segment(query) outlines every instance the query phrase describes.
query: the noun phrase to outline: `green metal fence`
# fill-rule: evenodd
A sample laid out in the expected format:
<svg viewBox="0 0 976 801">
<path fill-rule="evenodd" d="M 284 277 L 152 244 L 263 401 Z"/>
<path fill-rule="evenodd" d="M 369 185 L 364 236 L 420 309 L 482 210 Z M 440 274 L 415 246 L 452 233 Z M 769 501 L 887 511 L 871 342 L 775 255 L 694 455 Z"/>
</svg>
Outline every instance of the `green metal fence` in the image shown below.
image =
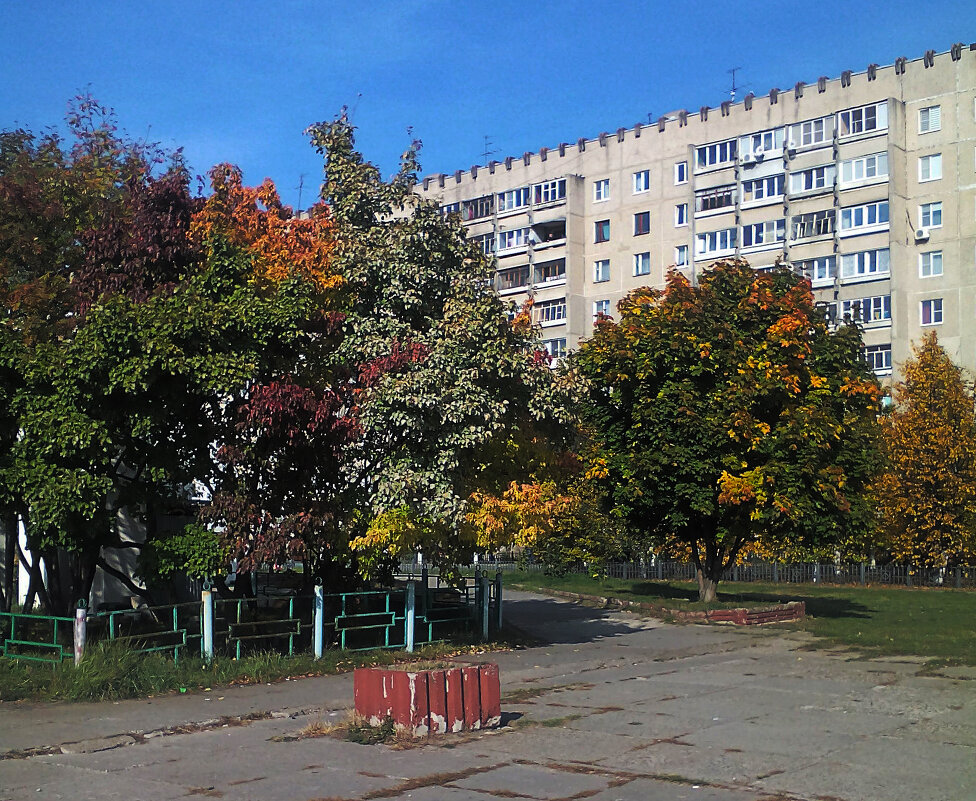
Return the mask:
<svg viewBox="0 0 976 801">
<path fill-rule="evenodd" d="M 0 612 L 0 652 L 4 657 L 57 664 L 73 655 L 76 635 L 81 637 L 81 646 L 102 641 L 119 642 L 138 652 L 170 654 L 176 660 L 193 653 L 207 658 L 222 655 L 238 658 L 253 651 L 276 651 L 290 655 L 315 649 L 316 654 L 332 648 L 359 650 L 412 648 L 417 644 L 441 642 L 453 636 L 487 634 L 490 628 L 485 616 L 492 608 L 492 620 L 500 619 L 500 582 L 479 577 L 460 587 L 448 587 L 435 578 L 426 584 L 418 581 L 390 589 L 309 596 L 301 594 L 225 599 L 213 598 L 207 589 L 200 601 L 81 614 L 84 625 L 80 636 L 73 631 L 73 618 Z"/>
</svg>

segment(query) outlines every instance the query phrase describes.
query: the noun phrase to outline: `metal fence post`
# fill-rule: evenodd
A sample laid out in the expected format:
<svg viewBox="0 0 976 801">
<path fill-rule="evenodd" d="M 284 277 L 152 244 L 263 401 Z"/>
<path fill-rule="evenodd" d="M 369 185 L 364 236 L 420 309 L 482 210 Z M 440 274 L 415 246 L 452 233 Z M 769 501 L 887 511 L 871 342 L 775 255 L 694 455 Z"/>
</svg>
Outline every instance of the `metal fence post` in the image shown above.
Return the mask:
<svg viewBox="0 0 976 801">
<path fill-rule="evenodd" d="M 954 570 L 955 580 L 955 585 L 956 589 L 960 589 L 962 585 L 961 580 L 961 568 L 957 566 Z"/>
<path fill-rule="evenodd" d="M 80 599 L 77 604 L 73 629 L 73 641 L 74 663 L 76 666 L 81 662 L 85 650 L 87 634 L 87 603 L 85 599 Z"/>
<path fill-rule="evenodd" d="M 203 584 L 203 588 L 201 593 L 202 613 L 202 656 L 207 661 L 212 661 L 214 653 L 214 641 L 213 634 L 214 612 L 213 599 L 210 582 L 207 579 Z"/>
<path fill-rule="evenodd" d="M 910 562 L 906 567 L 906 586 L 911 587 L 912 585 L 912 566 Z"/>
<path fill-rule="evenodd" d="M 657 573 L 657 578 L 659 581 L 664 579 L 664 569 L 663 562 L 659 557 L 654 561 L 656 561 Z"/>
<path fill-rule="evenodd" d="M 429 607 L 429 570 L 427 566 L 424 566 L 421 571 L 422 591 L 423 596 L 422 607 L 425 612 Z"/>
<path fill-rule="evenodd" d="M 779 580 L 779 563 L 774 561 L 772 566 L 773 570 L 773 582 L 778 584 Z"/>
<path fill-rule="evenodd" d="M 502 599 L 503 595 L 502 582 L 502 571 L 497 571 L 495 579 L 495 598 L 496 602 L 495 621 L 496 632 L 500 632 L 503 624 Z"/>
<path fill-rule="evenodd" d="M 415 581 L 411 580 L 406 583 L 405 598 L 405 650 L 408 652 L 414 652 L 415 628 L 416 592 L 416 585 Z"/>
<path fill-rule="evenodd" d="M 481 576 L 479 584 L 480 588 L 480 615 L 481 621 L 482 639 L 487 641 L 489 637 L 489 584 L 487 576 Z"/>
<path fill-rule="evenodd" d="M 866 583 L 866 565 L 862 562 L 859 566 L 859 582 L 863 587 Z"/>
<path fill-rule="evenodd" d="M 314 614 L 313 618 L 314 642 L 314 656 L 317 660 L 322 658 L 323 654 L 324 630 L 324 589 L 321 581 L 317 581 L 314 587 Z"/>
</svg>

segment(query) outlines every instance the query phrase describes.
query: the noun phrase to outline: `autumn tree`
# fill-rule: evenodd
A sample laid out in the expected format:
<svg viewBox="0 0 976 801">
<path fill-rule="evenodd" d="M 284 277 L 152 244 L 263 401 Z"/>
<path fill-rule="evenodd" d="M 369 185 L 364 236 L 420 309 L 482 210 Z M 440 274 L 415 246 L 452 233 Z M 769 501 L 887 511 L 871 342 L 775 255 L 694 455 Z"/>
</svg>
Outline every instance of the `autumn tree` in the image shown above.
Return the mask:
<svg viewBox="0 0 976 801">
<path fill-rule="evenodd" d="M 459 221 L 442 217 L 439 207 L 415 194 L 418 143 L 405 151 L 399 172 L 388 182 L 355 150 L 352 128 L 344 118 L 310 127 L 312 142 L 326 159 L 322 194 L 334 224 L 334 268 L 344 279 L 348 293 L 343 339 L 335 357 L 356 369 L 353 392 L 357 433 L 342 468 L 356 499 L 352 545 L 360 561 L 375 565 L 416 549 L 445 566 L 466 562 L 477 547 L 477 533 L 465 524 L 474 491 L 502 493 L 512 480 L 525 480 L 532 470 L 531 443 L 541 440 L 558 444 L 567 431 L 568 407 L 546 359 L 538 355 L 531 327 L 509 320 L 507 310 L 492 288 L 490 263 L 467 239 Z"/>
<path fill-rule="evenodd" d="M 971 564 L 976 555 L 976 418 L 972 388 L 937 340 L 936 332 L 926 334 L 902 369 L 904 379 L 895 386 L 895 407 L 883 423 L 886 468 L 877 486 L 883 540 L 895 558 L 923 567 L 938 568 L 960 564 Z"/>
<path fill-rule="evenodd" d="M 743 262 L 719 262 L 703 273 L 697 287 L 675 270 L 669 274 L 665 290 L 637 289 L 619 303 L 619 320 L 599 320 L 593 338 L 581 345 L 575 364 L 591 384 L 581 412 L 597 435 L 597 447 L 588 470 L 605 495 L 611 514 L 626 522 L 633 536 L 656 548 L 684 551 L 696 563 L 701 600 L 712 601 L 723 573 L 752 542 L 773 545 L 834 543 L 871 525 L 872 509 L 865 488 L 877 468 L 876 422 L 880 389 L 859 354 L 862 340 L 856 327 L 842 326 L 832 332 L 814 303 L 809 283 L 783 267 L 758 274 Z"/>
</svg>

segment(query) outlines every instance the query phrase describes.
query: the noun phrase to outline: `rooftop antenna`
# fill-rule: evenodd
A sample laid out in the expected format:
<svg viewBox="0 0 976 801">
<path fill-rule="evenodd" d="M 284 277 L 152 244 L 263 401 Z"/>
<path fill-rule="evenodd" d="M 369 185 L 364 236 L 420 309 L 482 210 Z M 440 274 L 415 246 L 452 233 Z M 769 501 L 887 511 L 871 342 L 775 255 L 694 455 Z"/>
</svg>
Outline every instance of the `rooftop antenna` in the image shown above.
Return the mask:
<svg viewBox="0 0 976 801">
<path fill-rule="evenodd" d="M 360 91 L 357 95 L 356 100 L 352 108 L 348 113 L 348 121 L 351 123 L 358 108 L 359 103 L 363 95 Z"/>
<path fill-rule="evenodd" d="M 736 67 L 728 70 L 732 77 L 731 83 L 730 96 L 731 101 L 734 102 L 735 101 L 736 93 L 737 89 L 743 88 L 742 86 L 736 87 L 736 72 L 742 69 L 742 67 Z"/>
<path fill-rule="evenodd" d="M 498 150 L 490 149 L 492 144 L 489 135 L 484 135 L 484 149 L 483 153 L 484 159 L 484 165 L 488 165 L 489 156 L 494 154 L 498 152 Z"/>
<path fill-rule="evenodd" d="M 302 212 L 302 196 L 304 180 L 304 173 L 301 173 L 299 179 L 299 183 L 297 187 L 298 191 L 298 212 Z"/>
</svg>

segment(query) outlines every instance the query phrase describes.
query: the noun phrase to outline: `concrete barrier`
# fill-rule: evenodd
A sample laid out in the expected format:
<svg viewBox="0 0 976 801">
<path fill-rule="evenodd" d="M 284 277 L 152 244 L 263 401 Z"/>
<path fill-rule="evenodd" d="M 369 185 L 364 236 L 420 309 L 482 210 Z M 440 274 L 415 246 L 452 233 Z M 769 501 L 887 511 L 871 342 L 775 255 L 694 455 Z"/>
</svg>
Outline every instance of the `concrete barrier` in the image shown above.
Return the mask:
<svg viewBox="0 0 976 801">
<path fill-rule="evenodd" d="M 354 699 L 356 713 L 372 726 L 378 726 L 390 718 L 398 731 L 408 732 L 415 737 L 496 727 L 501 721 L 499 672 L 496 663 L 485 663 L 477 665 L 429 669 L 413 669 L 408 665 L 401 668 L 359 668 L 354 671 Z"/>
</svg>

